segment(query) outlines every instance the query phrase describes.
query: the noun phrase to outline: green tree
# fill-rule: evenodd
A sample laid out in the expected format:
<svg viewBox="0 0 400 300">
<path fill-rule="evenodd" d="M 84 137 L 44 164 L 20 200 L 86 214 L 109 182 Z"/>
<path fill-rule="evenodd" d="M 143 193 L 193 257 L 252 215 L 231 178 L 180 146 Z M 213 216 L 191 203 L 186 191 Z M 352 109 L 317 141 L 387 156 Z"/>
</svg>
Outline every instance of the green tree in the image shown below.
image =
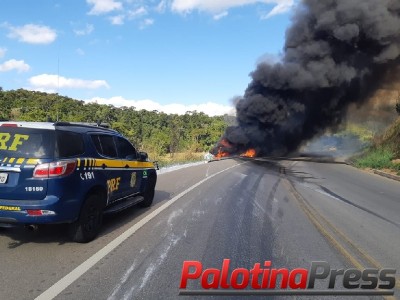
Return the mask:
<svg viewBox="0 0 400 300">
<path fill-rule="evenodd" d="M 216 117 L 211 117 L 203 113 L 195 111 L 189 111 L 183 115 L 167 114 L 157 111 L 137 110 L 133 107 L 116 107 L 112 105 L 103 105 L 96 103 L 89 103 L 56 94 L 51 94 L 40 92 L 19 89 L 7 91 L 0 90 L 0 119 L 5 120 L 38 121 L 46 121 L 50 119 L 54 121 L 86 122 L 93 123 L 99 121 L 108 122 L 112 128 L 120 132 L 130 140 L 138 149 L 148 151 L 158 158 L 170 153 L 172 158 L 175 153 L 185 151 L 194 152 L 207 151 L 217 142 L 227 126 L 226 116 Z"/>
</svg>

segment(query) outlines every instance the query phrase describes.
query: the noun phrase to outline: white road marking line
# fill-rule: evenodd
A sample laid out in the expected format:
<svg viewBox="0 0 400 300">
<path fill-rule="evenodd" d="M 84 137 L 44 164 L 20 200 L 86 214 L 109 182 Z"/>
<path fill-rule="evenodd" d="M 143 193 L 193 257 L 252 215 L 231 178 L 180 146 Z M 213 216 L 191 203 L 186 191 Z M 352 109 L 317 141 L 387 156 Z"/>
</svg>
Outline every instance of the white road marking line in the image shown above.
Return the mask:
<svg viewBox="0 0 400 300">
<path fill-rule="evenodd" d="M 205 178 L 179 194 L 156 209 L 124 232 L 77 267 L 54 284 L 48 289 L 34 299 L 36 300 L 48 300 L 53 299 L 90 269 L 102 259 L 147 223 L 178 200 L 205 182 L 222 173 L 228 170 L 243 164 L 245 163 L 241 163 L 227 168 Z"/>
</svg>

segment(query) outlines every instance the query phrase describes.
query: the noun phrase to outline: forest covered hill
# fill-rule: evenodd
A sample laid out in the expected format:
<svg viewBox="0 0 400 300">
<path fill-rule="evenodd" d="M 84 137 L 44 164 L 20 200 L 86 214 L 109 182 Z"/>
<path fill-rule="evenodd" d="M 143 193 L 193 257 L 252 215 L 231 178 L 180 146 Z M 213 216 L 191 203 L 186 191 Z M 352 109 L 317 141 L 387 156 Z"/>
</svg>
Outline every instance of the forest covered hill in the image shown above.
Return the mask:
<svg viewBox="0 0 400 300">
<path fill-rule="evenodd" d="M 232 122 L 232 116 L 221 116 L 211 117 L 203 113 L 194 111 L 181 115 L 164 113 L 157 111 L 137 110 L 133 107 L 116 107 L 112 105 L 105 105 L 94 103 L 89 103 L 56 94 L 51 94 L 21 89 L 5 91 L 0 88 L 0 120 L 30 121 L 49 121 L 89 122 L 91 123 L 100 121 L 109 123 L 112 128 L 120 132 L 125 136 L 138 148 L 149 152 L 153 159 L 159 159 L 168 154 L 173 157 L 175 153 L 195 153 L 209 151 L 222 135 L 228 123 Z"/>
</svg>

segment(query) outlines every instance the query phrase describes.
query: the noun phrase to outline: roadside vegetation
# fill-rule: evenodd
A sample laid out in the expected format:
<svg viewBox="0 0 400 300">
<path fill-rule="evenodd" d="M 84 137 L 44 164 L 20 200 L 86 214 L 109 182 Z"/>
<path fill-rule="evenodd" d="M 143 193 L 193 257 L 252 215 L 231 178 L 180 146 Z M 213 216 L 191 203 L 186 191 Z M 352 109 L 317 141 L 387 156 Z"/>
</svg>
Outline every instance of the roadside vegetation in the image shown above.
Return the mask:
<svg viewBox="0 0 400 300">
<path fill-rule="evenodd" d="M 347 123 L 344 129 L 338 133 L 336 135 L 340 137 L 347 136 L 352 136 L 358 139 L 360 142 L 368 144 L 373 138 L 374 136 L 374 132 L 370 129 L 366 127 L 356 123 L 352 123 L 351 122 Z"/>
<path fill-rule="evenodd" d="M 353 158 L 353 160 L 356 166 L 362 168 L 381 169 L 385 170 L 392 171 L 400 175 L 400 116 L 385 132 L 383 135 L 374 138 L 370 147 L 369 147 L 361 154 Z"/>
<path fill-rule="evenodd" d="M 195 162 L 202 161 L 204 160 L 204 154 L 206 153 L 201 152 L 201 153 L 179 152 L 181 153 L 176 153 L 172 156 L 169 154 L 162 156 L 157 159 L 157 162 L 160 168 L 167 167 L 173 165 L 178 165 Z"/>
<path fill-rule="evenodd" d="M 157 111 L 137 110 L 133 107 L 116 107 L 112 105 L 103 105 L 95 103 L 89 103 L 58 95 L 32 91 L 22 89 L 5 91 L 0 88 L 0 120 L 29 121 L 49 121 L 84 122 L 95 123 L 99 121 L 108 123 L 114 129 L 120 132 L 132 142 L 138 150 L 148 151 L 150 159 L 159 161 L 160 166 L 201 160 L 204 154 L 210 150 L 220 138 L 232 117 L 228 116 L 211 117 L 205 114 L 194 111 L 181 115 L 164 113 Z"/>
</svg>

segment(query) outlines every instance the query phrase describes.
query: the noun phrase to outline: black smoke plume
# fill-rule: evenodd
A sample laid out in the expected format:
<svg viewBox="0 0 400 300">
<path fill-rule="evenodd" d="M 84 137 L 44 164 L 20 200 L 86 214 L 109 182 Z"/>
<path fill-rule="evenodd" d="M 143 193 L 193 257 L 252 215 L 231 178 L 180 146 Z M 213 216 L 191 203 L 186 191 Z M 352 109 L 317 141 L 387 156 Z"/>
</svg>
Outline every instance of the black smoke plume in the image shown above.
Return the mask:
<svg viewBox="0 0 400 300">
<path fill-rule="evenodd" d="M 232 153 L 239 153 L 249 148 L 256 148 L 258 155 L 285 155 L 297 149 L 305 141 L 339 124 L 345 115 L 348 105 L 352 103 L 362 104 L 371 94 L 388 80 L 400 80 L 395 69 L 399 66 L 400 44 L 400 0 L 303 0 L 298 6 L 291 26 L 286 33 L 286 39 L 281 62 L 272 65 L 264 63 L 258 65 L 255 71 L 251 73 L 252 80 L 241 99 L 236 104 L 238 126 L 229 127 L 219 143 L 212 151 L 215 154 L 222 150 Z"/>
</svg>

